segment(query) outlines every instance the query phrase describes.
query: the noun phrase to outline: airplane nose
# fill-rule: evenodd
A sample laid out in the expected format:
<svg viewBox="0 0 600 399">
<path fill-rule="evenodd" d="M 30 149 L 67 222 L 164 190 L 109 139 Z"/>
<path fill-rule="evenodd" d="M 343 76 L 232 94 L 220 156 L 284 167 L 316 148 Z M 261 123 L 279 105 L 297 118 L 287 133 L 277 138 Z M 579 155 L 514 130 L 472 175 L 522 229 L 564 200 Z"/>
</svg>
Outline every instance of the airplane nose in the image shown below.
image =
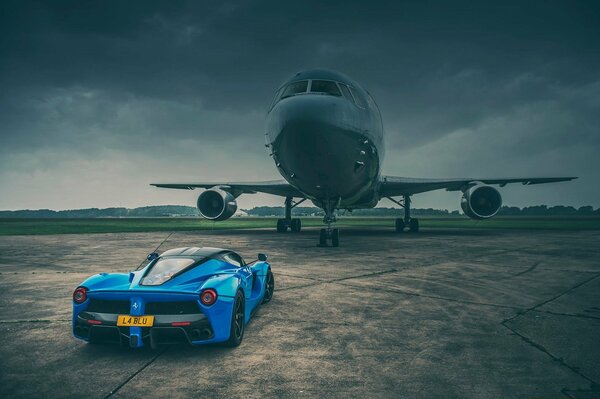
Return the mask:
<svg viewBox="0 0 600 399">
<path fill-rule="evenodd" d="M 307 193 L 316 197 L 345 197 L 360 189 L 363 184 L 362 174 L 371 174 L 372 168 L 367 166 L 369 158 L 365 153 L 372 150 L 360 129 L 360 124 L 356 117 L 357 113 L 345 108 L 353 105 L 348 103 L 342 98 L 330 96 L 307 95 L 283 100 L 270 112 L 268 126 L 274 160 L 282 175 L 289 181 Z"/>
</svg>

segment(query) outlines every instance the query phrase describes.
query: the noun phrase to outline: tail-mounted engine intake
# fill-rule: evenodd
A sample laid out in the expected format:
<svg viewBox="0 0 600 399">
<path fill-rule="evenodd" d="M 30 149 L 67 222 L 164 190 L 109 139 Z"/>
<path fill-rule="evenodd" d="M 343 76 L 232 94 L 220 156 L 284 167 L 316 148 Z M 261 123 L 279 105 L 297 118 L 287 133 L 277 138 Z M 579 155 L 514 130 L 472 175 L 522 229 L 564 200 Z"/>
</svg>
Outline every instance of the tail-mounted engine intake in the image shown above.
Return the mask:
<svg viewBox="0 0 600 399">
<path fill-rule="evenodd" d="M 466 215 L 473 219 L 485 219 L 493 217 L 500 209 L 502 205 L 502 199 L 500 193 L 494 187 L 479 183 L 478 183 L 463 191 L 463 195 L 461 201 L 461 208 Z"/>
<path fill-rule="evenodd" d="M 197 201 L 197 207 L 204 218 L 211 220 L 218 221 L 225 220 L 233 216 L 237 209 L 237 204 L 235 198 L 232 194 L 217 187 L 216 188 L 212 188 L 201 193 Z"/>
</svg>

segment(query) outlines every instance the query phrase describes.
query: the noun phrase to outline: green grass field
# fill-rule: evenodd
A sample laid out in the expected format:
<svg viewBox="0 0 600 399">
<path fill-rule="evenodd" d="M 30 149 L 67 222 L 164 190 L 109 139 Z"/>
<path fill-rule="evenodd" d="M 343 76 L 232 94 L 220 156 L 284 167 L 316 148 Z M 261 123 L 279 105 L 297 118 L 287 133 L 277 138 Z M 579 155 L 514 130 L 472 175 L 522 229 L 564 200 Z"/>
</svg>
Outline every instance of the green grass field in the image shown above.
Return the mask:
<svg viewBox="0 0 600 399">
<path fill-rule="evenodd" d="M 6 218 L 0 219 L 0 235 L 26 235 L 103 233 L 124 232 L 181 231 L 231 229 L 275 228 L 276 218 L 248 218 L 234 218 L 221 222 L 214 222 L 199 218 L 106 218 L 84 219 L 24 219 Z M 497 217 L 490 220 L 478 221 L 471 220 L 465 217 L 419 217 L 421 228 L 468 228 L 501 229 L 566 230 L 600 230 L 600 217 L 575 217 Z M 394 229 L 394 218 L 342 217 L 337 220 L 340 227 L 373 227 Z M 302 218 L 303 227 L 322 227 L 321 218 L 315 217 Z"/>
</svg>

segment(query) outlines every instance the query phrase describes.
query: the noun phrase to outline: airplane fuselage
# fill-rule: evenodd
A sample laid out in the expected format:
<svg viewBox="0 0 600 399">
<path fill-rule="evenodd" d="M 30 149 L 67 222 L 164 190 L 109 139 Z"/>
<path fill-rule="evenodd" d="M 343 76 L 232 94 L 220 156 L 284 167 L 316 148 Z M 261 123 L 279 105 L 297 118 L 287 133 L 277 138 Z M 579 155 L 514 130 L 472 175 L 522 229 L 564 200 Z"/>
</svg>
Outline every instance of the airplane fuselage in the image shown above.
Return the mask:
<svg viewBox="0 0 600 399">
<path fill-rule="evenodd" d="M 345 75 L 328 70 L 312 70 L 299 73 L 284 83 L 277 92 L 271 108 L 268 113 L 266 140 L 272 157 L 281 175 L 292 185 L 320 207 L 345 208 L 349 209 L 375 206 L 378 200 L 377 187 L 384 154 L 384 134 L 379 109 L 367 91 Z"/>
</svg>

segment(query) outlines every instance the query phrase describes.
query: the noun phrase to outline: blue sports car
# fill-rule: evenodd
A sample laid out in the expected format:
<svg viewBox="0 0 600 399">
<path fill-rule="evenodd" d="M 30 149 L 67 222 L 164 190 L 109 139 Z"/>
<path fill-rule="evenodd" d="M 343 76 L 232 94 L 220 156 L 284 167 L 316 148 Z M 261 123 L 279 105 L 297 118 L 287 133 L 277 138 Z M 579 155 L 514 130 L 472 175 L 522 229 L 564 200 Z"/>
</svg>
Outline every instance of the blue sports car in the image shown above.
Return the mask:
<svg viewBox="0 0 600 399">
<path fill-rule="evenodd" d="M 162 344 L 185 343 L 200 345 L 222 342 L 230 346 L 238 346 L 243 339 L 245 326 L 259 306 L 271 300 L 274 289 L 274 278 L 265 254 L 259 254 L 257 261 L 246 264 L 240 255 L 228 249 L 188 247 L 168 250 L 160 255 L 156 253 L 148 255 L 149 262 L 142 268 L 130 273 L 101 273 L 88 278 L 73 292 L 73 334 L 77 338 L 94 343 L 124 343 L 136 348 L 149 344 L 153 349 Z"/>
</svg>

